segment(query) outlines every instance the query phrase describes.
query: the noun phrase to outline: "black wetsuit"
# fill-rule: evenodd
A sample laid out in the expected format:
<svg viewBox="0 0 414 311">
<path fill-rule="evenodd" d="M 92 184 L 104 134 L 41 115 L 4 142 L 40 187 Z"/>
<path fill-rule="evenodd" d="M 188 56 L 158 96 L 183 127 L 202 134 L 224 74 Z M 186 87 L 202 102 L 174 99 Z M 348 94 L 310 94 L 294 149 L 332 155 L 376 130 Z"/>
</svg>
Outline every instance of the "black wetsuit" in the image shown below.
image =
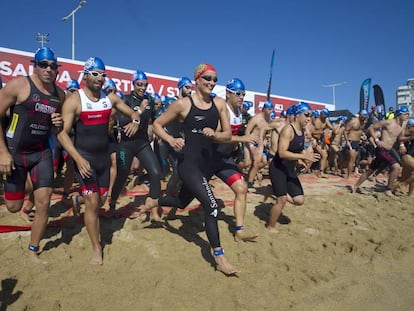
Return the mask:
<svg viewBox="0 0 414 311">
<path fill-rule="evenodd" d="M 27 172 L 30 172 L 31 179 L 35 190 L 41 187 L 53 187 L 54 178 L 53 171 L 52 155 L 49 143 L 49 137 L 52 127 L 51 114 L 56 112 L 61 113 L 61 103 L 56 86 L 52 95 L 43 94 L 35 85 L 30 77 L 27 77 L 30 85 L 30 93 L 26 100 L 19 104 L 12 106 L 10 110 L 10 121 L 5 132 L 5 138 L 8 149 L 14 160 L 15 169 L 5 182 L 5 197 L 9 200 L 19 200 L 24 198 L 25 184 L 27 176 Z"/>
<path fill-rule="evenodd" d="M 277 152 L 270 165 L 269 170 L 272 186 L 274 194 L 278 197 L 288 194 L 292 197 L 303 195 L 303 189 L 300 182 L 295 169 L 296 164 L 297 160 L 289 160 L 280 158 Z M 300 153 L 304 148 L 304 135 L 298 135 L 293 125 L 291 123 L 290 125 L 294 133 L 294 137 L 289 144 L 288 151 L 295 153 Z"/>
<path fill-rule="evenodd" d="M 207 128 L 217 129 L 219 113 L 213 100 L 211 107 L 205 110 L 200 109 L 195 106 L 192 98 L 188 97 L 191 102 L 191 108 L 183 123 L 183 127 L 185 139 L 185 145 L 180 156 L 178 167 L 178 171 L 183 184 L 178 197 L 169 196 L 163 197 L 159 200 L 159 206 L 168 206 L 184 208 L 190 203 L 193 197 L 196 197 L 201 203 L 204 209 L 206 233 L 210 244 L 213 248 L 220 247 L 220 240 L 217 222 L 218 206 L 212 190 L 208 182 L 208 177 L 212 175 L 213 169 L 213 143 L 212 139 L 207 137 L 202 134 L 202 129 Z"/>
<path fill-rule="evenodd" d="M 147 99 L 148 103 L 140 116 L 140 123 L 138 131 L 131 137 L 127 137 L 123 131 L 121 131 L 121 139 L 117 146 L 117 175 L 112 189 L 111 198 L 114 202 L 117 200 L 123 188 L 130 171 L 131 164 L 134 156 L 138 158 L 141 164 L 148 173 L 150 185 L 150 197 L 157 200 L 161 194 L 161 171 L 160 164 L 156 155 L 150 145 L 148 134 L 148 127 L 150 122 L 154 120 L 157 112 L 154 106 L 154 102 L 151 97 L 146 95 L 144 98 L 139 98 L 132 93 L 123 97 L 124 102 L 135 111 L 139 109 L 143 99 Z M 126 125 L 131 122 L 130 118 L 118 112 L 116 116 L 121 129 Z"/>
<path fill-rule="evenodd" d="M 181 153 L 174 150 L 168 143 L 164 141 L 160 141 L 160 151 L 162 159 L 167 159 L 171 167 L 172 172 L 168 181 L 166 189 L 166 195 L 176 195 L 181 187 L 182 183 L 179 176 L 178 171 L 178 161 Z M 169 134 L 175 138 L 184 138 L 183 129 L 182 123 L 174 120 L 165 127 L 165 129 Z"/>
</svg>

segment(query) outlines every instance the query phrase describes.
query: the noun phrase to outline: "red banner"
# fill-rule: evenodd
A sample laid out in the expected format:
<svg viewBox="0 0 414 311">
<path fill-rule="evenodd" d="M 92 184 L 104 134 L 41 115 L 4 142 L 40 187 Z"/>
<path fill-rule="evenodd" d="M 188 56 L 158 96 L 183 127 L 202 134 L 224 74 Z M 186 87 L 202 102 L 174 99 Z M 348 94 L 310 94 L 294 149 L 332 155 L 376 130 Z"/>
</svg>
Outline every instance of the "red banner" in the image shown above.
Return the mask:
<svg viewBox="0 0 414 311">
<path fill-rule="evenodd" d="M 16 77 L 23 76 L 27 76 L 33 73 L 33 64 L 31 61 L 34 57 L 34 53 L 27 53 L 19 51 L 2 48 L 0 46 L 0 74 L 5 85 L 10 80 Z M 77 80 L 82 88 L 83 84 L 83 71 L 84 63 L 66 59 L 58 58 L 58 62 L 61 66 L 56 80 L 57 84 L 64 90 L 66 87 L 66 83 L 73 79 Z M 149 86 L 148 84 L 147 92 L 151 94 L 156 93 L 170 97 L 178 96 L 177 79 L 163 76 L 147 73 Z M 116 83 L 117 89 L 125 94 L 130 93 L 132 89 L 131 79 L 133 70 L 127 70 L 110 66 L 106 66 L 106 70 L 108 77 Z"/>
<path fill-rule="evenodd" d="M 31 61 L 34 57 L 34 53 L 20 51 L 0 47 L 0 75 L 5 83 L 14 78 L 20 76 L 27 76 L 33 73 L 33 64 Z M 62 89 L 66 89 L 66 83 L 73 79 L 77 80 L 82 88 L 83 84 L 83 72 L 84 64 L 83 62 L 61 58 L 58 58 L 58 62 L 61 66 L 56 81 Z M 174 97 L 178 95 L 177 78 L 148 73 L 147 72 L 148 82 L 147 92 L 151 94 L 157 93 L 162 96 Z M 109 78 L 113 80 L 117 86 L 118 91 L 127 94 L 131 92 L 132 88 L 131 78 L 134 71 L 110 66 L 106 66 L 106 70 Z M 300 101 L 304 101 L 308 103 L 312 109 L 322 109 L 326 107 L 331 110 L 335 108 L 327 104 L 292 98 L 270 95 L 270 98 L 275 107 L 275 111 L 279 112 Z M 266 100 L 266 94 L 249 91 L 247 91 L 245 101 L 253 101 L 255 105 L 254 110 L 255 114 L 261 111 L 263 104 Z M 221 86 L 217 85 L 215 91 L 220 96 L 225 97 L 225 86 Z"/>
</svg>

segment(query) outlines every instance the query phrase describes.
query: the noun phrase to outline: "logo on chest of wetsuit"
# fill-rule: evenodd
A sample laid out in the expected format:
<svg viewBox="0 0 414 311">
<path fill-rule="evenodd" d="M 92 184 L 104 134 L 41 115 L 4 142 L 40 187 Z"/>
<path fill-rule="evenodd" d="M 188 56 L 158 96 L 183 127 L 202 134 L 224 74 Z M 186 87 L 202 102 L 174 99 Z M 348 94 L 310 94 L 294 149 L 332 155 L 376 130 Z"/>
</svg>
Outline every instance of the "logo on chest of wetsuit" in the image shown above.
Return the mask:
<svg viewBox="0 0 414 311">
<path fill-rule="evenodd" d="M 205 116 L 194 116 L 195 121 L 197 122 L 201 121 L 205 119 Z"/>
</svg>

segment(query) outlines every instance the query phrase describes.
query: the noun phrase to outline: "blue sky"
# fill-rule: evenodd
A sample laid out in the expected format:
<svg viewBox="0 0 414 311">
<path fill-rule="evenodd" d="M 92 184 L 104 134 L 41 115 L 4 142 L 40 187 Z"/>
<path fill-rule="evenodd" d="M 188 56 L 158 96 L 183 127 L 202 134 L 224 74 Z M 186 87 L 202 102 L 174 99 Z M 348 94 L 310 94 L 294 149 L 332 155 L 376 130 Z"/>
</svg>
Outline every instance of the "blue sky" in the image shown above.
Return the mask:
<svg viewBox="0 0 414 311">
<path fill-rule="evenodd" d="M 406 84 L 407 79 L 414 78 L 412 59 L 414 44 L 412 37 L 414 4 L 413 0 L 375 1 L 296 0 L 284 1 L 272 0 L 206 1 L 184 0 L 178 1 L 88 0 L 86 5 L 75 15 L 75 59 L 83 61 L 92 56 L 101 57 L 107 65 L 176 77 L 185 76 L 192 78 L 194 69 L 199 63 L 208 62 L 218 69 L 219 85 L 234 77 L 242 79 L 249 90 L 266 93 L 272 52 L 276 48 L 272 87 L 272 94 L 329 103 L 333 102 L 332 88 L 320 87 L 324 85 L 343 82 L 347 83 L 335 89 L 336 109 L 348 109 L 355 113 L 359 108 L 359 88 L 364 79 L 370 78 L 383 89 L 386 106 L 395 105 L 396 87 Z M 36 33 L 49 33 L 49 47 L 53 48 L 59 57 L 71 58 L 72 21 L 62 22 L 61 18 L 70 13 L 81 2 L 76 0 L 13 0 L 0 3 L 2 27 L 0 34 L 0 46 L 13 49 L 34 52 L 40 45 L 36 41 Z M 372 88 L 370 104 L 374 103 Z"/>
</svg>

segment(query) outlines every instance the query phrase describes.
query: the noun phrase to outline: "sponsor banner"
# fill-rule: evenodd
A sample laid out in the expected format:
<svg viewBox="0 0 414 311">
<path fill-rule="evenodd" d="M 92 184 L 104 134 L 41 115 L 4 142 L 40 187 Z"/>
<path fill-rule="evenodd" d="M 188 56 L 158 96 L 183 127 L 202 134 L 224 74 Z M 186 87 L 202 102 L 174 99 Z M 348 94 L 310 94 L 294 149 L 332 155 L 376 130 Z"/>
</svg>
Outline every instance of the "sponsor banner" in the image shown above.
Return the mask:
<svg viewBox="0 0 414 311">
<path fill-rule="evenodd" d="M 371 78 L 368 78 L 364 80 L 361 86 L 360 93 L 360 111 L 362 110 L 366 110 L 368 111 L 369 100 L 370 94 Z"/>
<path fill-rule="evenodd" d="M 384 97 L 382 89 L 379 85 L 375 84 L 373 87 L 374 93 L 375 104 L 377 108 L 377 111 L 379 120 L 384 120 L 385 118 L 386 111 L 385 110 L 385 104 Z"/>
<path fill-rule="evenodd" d="M 5 85 L 10 80 L 16 77 L 23 76 L 27 76 L 33 74 L 34 63 L 30 61 L 34 59 L 34 53 L 30 53 L 7 49 L 0 47 L 0 74 Z M 77 80 L 82 88 L 83 84 L 83 74 L 84 63 L 67 59 L 58 58 L 58 63 L 61 65 L 58 70 L 57 83 L 62 89 L 66 89 L 66 83 L 73 79 Z M 177 78 L 161 76 L 156 74 L 146 73 L 148 78 L 148 83 L 147 92 L 151 94 L 156 93 L 170 97 L 178 96 Z M 114 81 L 118 90 L 125 94 L 130 93 L 132 88 L 131 78 L 134 71 L 113 67 L 106 65 L 106 70 L 108 77 Z"/>
<path fill-rule="evenodd" d="M 32 61 L 34 57 L 34 53 L 21 51 L 0 47 L 0 74 L 4 84 L 16 77 L 23 76 L 27 76 L 33 74 L 34 64 Z M 77 80 L 82 88 L 84 84 L 83 80 L 84 72 L 83 74 L 84 62 L 62 58 L 58 58 L 58 62 L 61 66 L 59 67 L 56 82 L 62 89 L 65 89 L 67 82 L 73 79 Z M 161 96 L 173 97 L 178 96 L 178 91 L 177 82 L 179 78 L 160 75 L 146 72 L 148 79 L 147 93 L 152 94 L 157 93 Z M 125 94 L 131 93 L 132 87 L 131 79 L 134 70 L 113 67 L 106 64 L 106 71 L 108 74 L 108 78 L 113 80 L 117 86 L 117 90 Z M 330 110 L 335 110 L 334 105 L 299 99 L 270 95 L 270 99 L 275 106 L 275 111 L 279 112 L 286 109 L 291 105 L 301 101 L 305 101 L 314 109 L 320 109 L 327 108 Z M 255 105 L 249 112 L 254 114 L 260 112 L 264 102 L 266 101 L 266 94 L 246 90 L 245 101 L 252 101 Z M 225 86 L 217 85 L 213 91 L 219 96 L 225 98 Z"/>
</svg>

